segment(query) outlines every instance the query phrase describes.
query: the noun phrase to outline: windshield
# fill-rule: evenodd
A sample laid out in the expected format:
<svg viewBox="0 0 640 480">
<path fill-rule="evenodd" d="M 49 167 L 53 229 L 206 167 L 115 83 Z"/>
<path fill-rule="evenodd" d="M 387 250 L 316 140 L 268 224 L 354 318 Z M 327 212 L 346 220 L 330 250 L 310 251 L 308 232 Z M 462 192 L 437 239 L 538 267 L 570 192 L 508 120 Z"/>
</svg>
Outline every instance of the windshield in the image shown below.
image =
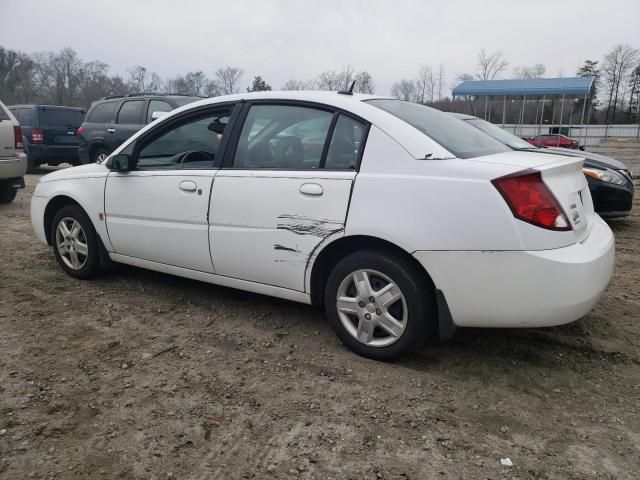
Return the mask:
<svg viewBox="0 0 640 480">
<path fill-rule="evenodd" d="M 531 149 L 536 148 L 535 146 L 515 135 L 501 128 L 496 125 L 482 119 L 474 118 L 475 119 L 464 120 L 468 123 L 488 134 L 495 138 L 506 145 L 514 149 Z"/>
<path fill-rule="evenodd" d="M 47 126 L 55 126 L 78 127 L 82 124 L 84 117 L 84 111 L 80 110 L 48 109 L 40 109 L 38 116 L 40 125 Z"/>
<path fill-rule="evenodd" d="M 367 102 L 399 118 L 417 129 L 441 145 L 458 158 L 470 158 L 510 151 L 508 147 L 491 136 L 467 124 L 463 121 L 446 114 L 438 110 L 419 104 L 405 101 L 388 99 L 374 99 Z"/>
</svg>

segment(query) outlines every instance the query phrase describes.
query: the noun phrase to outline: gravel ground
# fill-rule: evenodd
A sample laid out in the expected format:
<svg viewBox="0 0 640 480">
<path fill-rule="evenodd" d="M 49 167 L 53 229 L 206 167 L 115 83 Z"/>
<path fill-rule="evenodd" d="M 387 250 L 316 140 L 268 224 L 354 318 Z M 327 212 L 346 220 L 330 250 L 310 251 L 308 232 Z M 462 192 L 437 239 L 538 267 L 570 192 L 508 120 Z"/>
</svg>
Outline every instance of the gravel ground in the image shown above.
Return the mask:
<svg viewBox="0 0 640 480">
<path fill-rule="evenodd" d="M 63 274 L 49 249 L 36 241 L 29 221 L 29 198 L 38 175 L 28 175 L 26 187 L 12 204 L 0 206 L 2 267 L 0 281 L 0 479 L 40 478 L 73 479 L 232 479 L 236 478 L 355 479 L 491 478 L 495 479 L 638 478 L 640 467 L 640 207 L 636 204 L 632 217 L 611 223 L 616 235 L 616 269 L 611 284 L 594 310 L 583 319 L 565 327 L 534 330 L 461 330 L 448 344 L 429 346 L 401 361 L 386 364 L 366 360 L 346 351 L 328 327 L 321 312 L 310 307 L 123 266 L 107 276 L 83 283 Z M 501 458 L 509 457 L 514 466 L 501 466 Z"/>
</svg>

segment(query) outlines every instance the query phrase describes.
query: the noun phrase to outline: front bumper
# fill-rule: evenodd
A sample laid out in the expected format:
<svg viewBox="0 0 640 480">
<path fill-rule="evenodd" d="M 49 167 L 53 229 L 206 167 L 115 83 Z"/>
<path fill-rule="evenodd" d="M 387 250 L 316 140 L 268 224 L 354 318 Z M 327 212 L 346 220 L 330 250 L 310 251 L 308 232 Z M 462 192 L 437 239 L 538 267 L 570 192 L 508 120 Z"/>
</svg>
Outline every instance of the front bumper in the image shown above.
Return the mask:
<svg viewBox="0 0 640 480">
<path fill-rule="evenodd" d="M 22 152 L 13 157 L 0 158 L 0 180 L 19 178 L 24 176 L 27 170 L 27 156 Z"/>
<path fill-rule="evenodd" d="M 437 288 L 443 292 L 454 324 L 461 327 L 539 327 L 559 325 L 574 321 L 585 315 L 596 303 L 609 282 L 614 267 L 614 237 L 608 225 L 596 215 L 589 235 L 583 242 L 557 249 L 537 251 L 415 251 L 414 256 L 430 274 Z"/>
<path fill-rule="evenodd" d="M 38 239 L 44 244 L 48 244 L 47 238 L 44 225 L 44 213 L 49 199 L 47 198 L 33 195 L 31 198 L 30 211 L 31 209 L 31 220 L 34 231 Z"/>
<path fill-rule="evenodd" d="M 589 188 L 593 201 L 595 211 L 600 215 L 607 218 L 625 216 L 629 215 L 632 208 L 634 193 L 634 188 L 633 183 L 629 181 L 626 185 L 618 185 L 606 182 L 587 176 L 587 180 Z"/>
</svg>

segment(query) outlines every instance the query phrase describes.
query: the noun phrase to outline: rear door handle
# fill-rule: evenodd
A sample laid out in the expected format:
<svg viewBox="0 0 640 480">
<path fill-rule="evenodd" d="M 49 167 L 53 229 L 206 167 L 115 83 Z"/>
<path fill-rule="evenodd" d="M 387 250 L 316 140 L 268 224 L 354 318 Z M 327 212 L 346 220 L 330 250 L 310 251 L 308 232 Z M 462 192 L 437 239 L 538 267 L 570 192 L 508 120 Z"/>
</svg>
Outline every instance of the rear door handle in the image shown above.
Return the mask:
<svg viewBox="0 0 640 480">
<path fill-rule="evenodd" d="M 111 128 L 107 128 L 107 132 L 110 133 L 115 133 L 115 127 L 109 127 Z"/>
<path fill-rule="evenodd" d="M 311 195 L 318 196 L 323 194 L 323 189 L 321 185 L 316 183 L 305 183 L 300 186 L 300 192 L 307 195 Z"/>
<path fill-rule="evenodd" d="M 179 187 L 181 190 L 189 192 L 195 192 L 197 188 L 196 182 L 185 180 L 180 182 Z"/>
</svg>

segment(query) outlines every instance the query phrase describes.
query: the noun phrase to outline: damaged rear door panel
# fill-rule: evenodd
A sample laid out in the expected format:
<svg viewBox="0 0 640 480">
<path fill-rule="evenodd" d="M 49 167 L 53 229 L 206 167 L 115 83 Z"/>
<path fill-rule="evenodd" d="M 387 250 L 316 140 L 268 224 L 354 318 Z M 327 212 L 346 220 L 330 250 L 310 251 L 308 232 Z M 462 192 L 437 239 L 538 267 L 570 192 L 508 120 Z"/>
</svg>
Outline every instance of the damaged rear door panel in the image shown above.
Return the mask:
<svg viewBox="0 0 640 480">
<path fill-rule="evenodd" d="M 222 170 L 215 177 L 210 210 L 210 239 L 213 263 L 217 274 L 296 290 L 304 291 L 305 269 L 309 258 L 320 243 L 326 238 L 344 231 L 352 183 L 357 172 L 351 171 L 342 172 L 317 170 L 292 172 L 272 171 Z"/>
</svg>

